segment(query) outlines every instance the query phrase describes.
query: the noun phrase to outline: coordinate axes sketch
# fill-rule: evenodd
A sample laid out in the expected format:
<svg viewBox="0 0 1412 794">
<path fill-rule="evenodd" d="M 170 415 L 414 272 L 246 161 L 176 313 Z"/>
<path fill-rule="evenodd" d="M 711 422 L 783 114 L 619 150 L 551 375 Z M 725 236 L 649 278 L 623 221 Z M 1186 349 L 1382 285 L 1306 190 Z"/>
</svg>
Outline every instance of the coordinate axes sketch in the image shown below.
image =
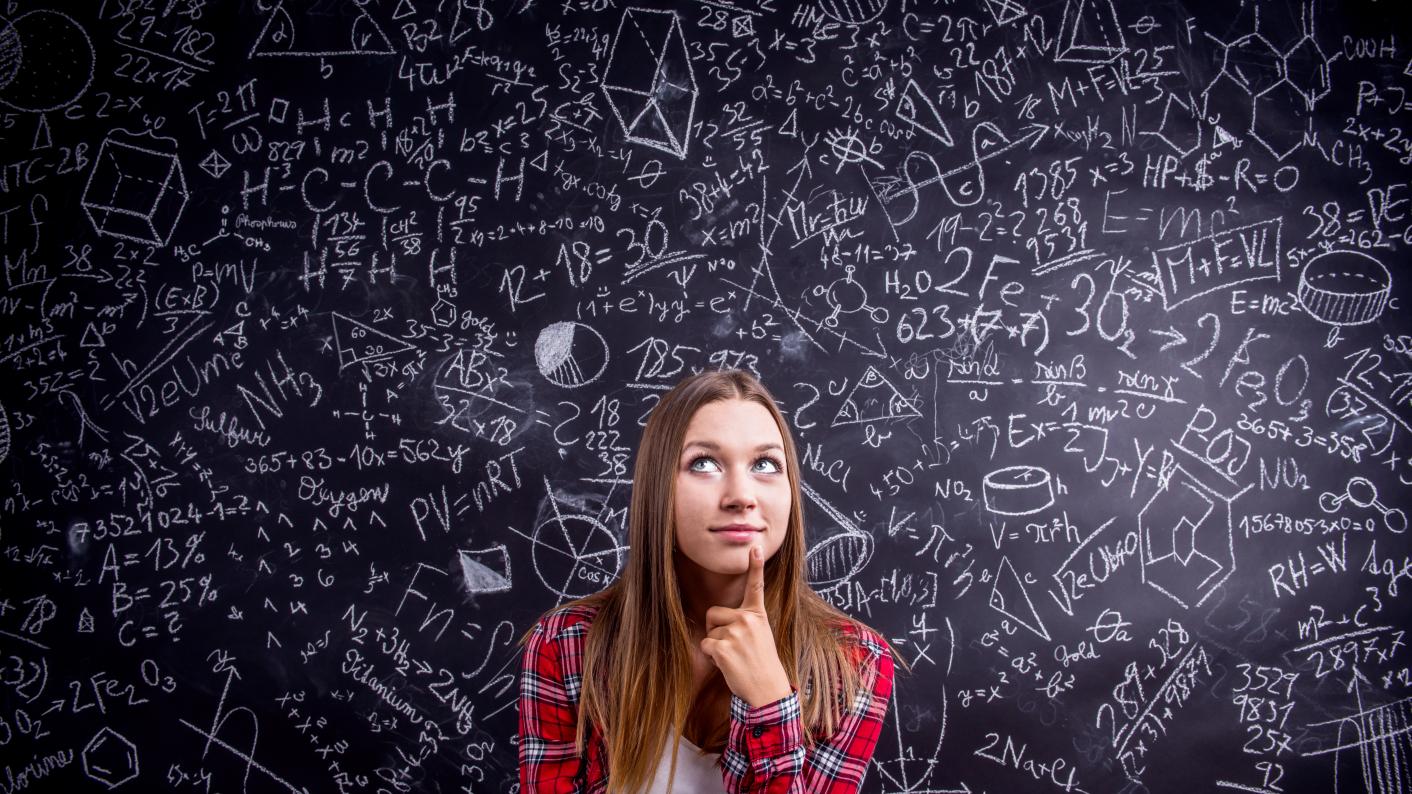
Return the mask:
<svg viewBox="0 0 1412 794">
<path fill-rule="evenodd" d="M 681 0 L 328 0 L 39 3 L 0 6 L 0 467 L 0 792 L 519 792 L 518 691 L 533 685 L 515 641 L 545 612 L 614 584 L 639 560 L 627 533 L 639 442 L 651 411 L 680 378 L 703 370 L 746 369 L 772 389 L 795 443 L 806 584 L 830 605 L 875 627 L 904 659 L 859 790 L 892 794 L 1172 792 L 1412 792 L 1412 307 L 1403 273 L 1412 241 L 1412 20 L 1394 0 Z M 828 757 L 815 753 L 791 793 L 824 791 Z M 756 758 L 745 791 L 766 791 L 773 760 Z"/>
</svg>

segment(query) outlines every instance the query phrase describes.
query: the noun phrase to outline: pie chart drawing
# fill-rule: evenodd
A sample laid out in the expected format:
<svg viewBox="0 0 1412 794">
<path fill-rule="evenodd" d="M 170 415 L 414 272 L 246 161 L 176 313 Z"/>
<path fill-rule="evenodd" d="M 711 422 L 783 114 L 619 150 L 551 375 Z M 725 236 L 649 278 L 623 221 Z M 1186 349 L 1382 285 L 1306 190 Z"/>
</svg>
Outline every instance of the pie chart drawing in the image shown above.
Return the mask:
<svg viewBox="0 0 1412 794">
<path fill-rule="evenodd" d="M 83 27 L 67 15 L 56 11 L 39 9 L 27 12 L 7 21 L 0 19 L 0 103 L 24 112 L 46 112 L 67 106 L 79 98 L 89 87 L 94 75 L 95 55 L 93 44 Z"/>
<path fill-rule="evenodd" d="M 608 346 L 602 336 L 590 326 L 572 321 L 564 321 L 549 325 L 541 331 L 536 340 L 534 352 L 537 367 L 545 378 L 556 385 L 568 388 L 576 388 L 592 382 L 602 374 L 608 361 Z"/>
<path fill-rule="evenodd" d="M 550 590 L 565 599 L 577 599 L 601 590 L 617 578 L 626 550 L 606 526 L 592 517 L 578 514 L 560 515 L 555 505 L 555 515 L 535 527 L 532 539 L 532 564 L 539 578 Z"/>
</svg>

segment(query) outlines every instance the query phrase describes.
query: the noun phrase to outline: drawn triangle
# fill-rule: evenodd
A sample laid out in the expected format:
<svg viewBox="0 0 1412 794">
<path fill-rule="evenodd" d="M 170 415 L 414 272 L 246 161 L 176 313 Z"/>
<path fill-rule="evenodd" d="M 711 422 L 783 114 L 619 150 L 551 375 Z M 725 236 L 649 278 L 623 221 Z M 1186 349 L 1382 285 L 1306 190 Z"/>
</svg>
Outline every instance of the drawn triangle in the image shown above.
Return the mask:
<svg viewBox="0 0 1412 794">
<path fill-rule="evenodd" d="M 999 27 L 1027 16 L 1028 12 L 1023 6 L 1013 0 L 985 0 L 986 9 L 991 15 Z"/>
<path fill-rule="evenodd" d="M 97 348 L 106 346 L 106 342 L 104 337 L 90 321 L 87 325 L 80 340 L 79 345 L 82 348 Z"/>
<path fill-rule="evenodd" d="M 947 126 L 935 106 L 913 79 L 909 79 L 908 84 L 900 96 L 894 112 L 899 119 L 935 138 L 946 146 L 953 146 L 954 142 Z"/>
<path fill-rule="evenodd" d="M 412 345 L 371 326 L 334 312 L 333 317 L 334 339 L 341 370 L 356 363 L 376 361 L 413 349 Z"/>
<path fill-rule="evenodd" d="M 1213 149 L 1228 145 L 1238 145 L 1238 140 L 1227 131 L 1221 125 L 1214 125 L 1214 131 L 1215 141 Z"/>
<path fill-rule="evenodd" d="M 510 589 L 509 560 L 504 545 L 497 545 L 490 548 L 481 550 L 460 550 L 459 554 L 464 583 L 471 594 L 502 592 Z"/>
<path fill-rule="evenodd" d="M 46 149 L 52 147 L 52 138 L 49 124 L 47 120 L 47 114 L 39 113 L 35 135 L 32 144 L 32 150 Z"/>
<path fill-rule="evenodd" d="M 242 319 L 234 325 L 217 335 L 217 339 L 221 340 L 228 335 L 236 337 L 238 339 L 244 336 L 244 320 Z M 221 341 L 221 345 L 225 343 Z"/>
<path fill-rule="evenodd" d="M 994 574 L 994 581 L 989 598 L 989 606 L 1015 621 L 1046 641 L 1050 641 L 1050 636 L 1039 615 L 1021 579 L 1006 557 L 1003 557 Z"/>
<path fill-rule="evenodd" d="M 1056 43 L 1056 61 L 1102 64 L 1110 62 L 1127 50 L 1121 27 L 1111 0 L 1069 0 L 1066 4 L 1063 18 Z"/>
<path fill-rule="evenodd" d="M 251 48 L 249 57 L 262 56 L 325 57 L 351 55 L 392 55 L 396 53 L 389 38 L 379 23 L 359 4 L 350 0 L 331 3 L 332 8 L 316 13 L 300 10 L 297 4 L 293 13 L 285 9 L 285 3 L 281 0 L 273 10 Z"/>
<path fill-rule="evenodd" d="M 797 108 L 791 110 L 785 121 L 781 125 L 779 129 L 779 134 L 789 137 L 798 137 L 797 122 Z"/>
<path fill-rule="evenodd" d="M 919 417 L 920 413 L 915 407 L 912 400 L 906 397 L 874 367 L 870 365 L 847 396 L 832 421 L 832 426 Z"/>
</svg>

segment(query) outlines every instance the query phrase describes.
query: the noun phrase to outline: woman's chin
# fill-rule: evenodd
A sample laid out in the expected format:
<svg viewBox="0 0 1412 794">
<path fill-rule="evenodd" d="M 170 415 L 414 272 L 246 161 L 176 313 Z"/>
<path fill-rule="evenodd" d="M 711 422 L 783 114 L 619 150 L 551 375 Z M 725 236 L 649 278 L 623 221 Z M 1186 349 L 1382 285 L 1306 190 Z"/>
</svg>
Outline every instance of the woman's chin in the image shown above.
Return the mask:
<svg viewBox="0 0 1412 794">
<path fill-rule="evenodd" d="M 749 569 L 749 546 L 742 546 L 738 548 L 717 549 L 702 557 L 693 557 L 685 555 L 680 555 L 682 560 L 689 563 L 699 570 L 713 574 L 734 576 L 747 573 Z"/>
</svg>

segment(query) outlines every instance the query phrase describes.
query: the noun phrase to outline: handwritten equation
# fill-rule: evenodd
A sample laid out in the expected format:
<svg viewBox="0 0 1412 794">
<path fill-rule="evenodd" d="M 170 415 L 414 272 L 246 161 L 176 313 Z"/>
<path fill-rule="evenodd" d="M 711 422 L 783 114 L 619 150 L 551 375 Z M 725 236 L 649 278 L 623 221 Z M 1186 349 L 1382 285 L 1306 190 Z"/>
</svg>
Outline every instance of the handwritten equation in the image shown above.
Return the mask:
<svg viewBox="0 0 1412 794">
<path fill-rule="evenodd" d="M 633 457 L 647 414 L 677 379 L 702 369 L 746 368 L 775 391 L 800 448 L 810 583 L 823 599 L 877 627 L 907 659 L 864 789 L 879 792 L 1121 791 L 1400 792 L 1412 788 L 1412 540 L 1412 318 L 1401 268 L 1412 239 L 1412 29 L 1387 2 L 1284 0 L 1145 5 L 1108 0 L 696 0 L 674 3 L 393 0 L 231 3 L 188 0 L 0 8 L 0 384 L 0 791 L 517 792 L 518 636 L 547 608 L 603 589 L 623 570 Z"/>
</svg>

